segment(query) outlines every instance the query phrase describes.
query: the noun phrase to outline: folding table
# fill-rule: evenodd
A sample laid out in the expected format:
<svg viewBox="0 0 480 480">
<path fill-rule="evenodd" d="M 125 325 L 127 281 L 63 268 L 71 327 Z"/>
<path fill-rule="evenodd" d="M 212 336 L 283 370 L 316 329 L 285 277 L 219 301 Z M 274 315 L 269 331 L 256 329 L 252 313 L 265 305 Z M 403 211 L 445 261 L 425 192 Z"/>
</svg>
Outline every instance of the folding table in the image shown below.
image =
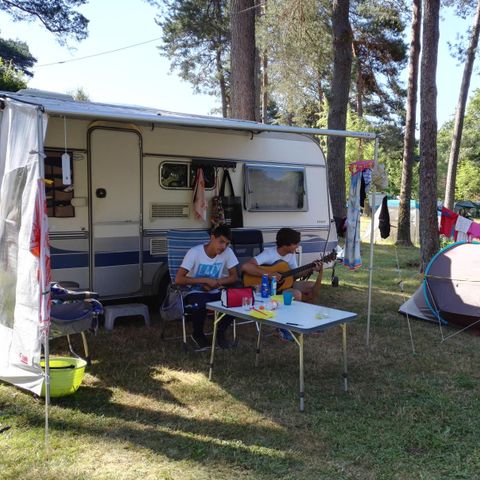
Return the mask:
<svg viewBox="0 0 480 480">
<path fill-rule="evenodd" d="M 209 380 L 212 379 L 218 322 L 227 314 L 241 319 L 257 321 L 259 325 L 257 343 L 255 365 L 258 365 L 262 327 L 264 325 L 286 329 L 290 332 L 299 348 L 299 381 L 300 385 L 299 400 L 300 411 L 304 411 L 304 335 L 306 335 L 324 330 L 336 325 L 340 325 L 342 329 L 343 361 L 343 381 L 344 391 L 348 389 L 347 378 L 347 354 L 346 331 L 347 323 L 352 321 L 357 317 L 356 313 L 294 301 L 290 306 L 282 305 L 276 312 L 275 317 L 271 318 L 260 319 L 256 316 L 251 315 L 252 310 L 248 311 L 241 307 L 229 308 L 222 306 L 221 301 L 207 303 L 207 308 L 214 311 L 214 327 L 209 369 Z"/>
</svg>

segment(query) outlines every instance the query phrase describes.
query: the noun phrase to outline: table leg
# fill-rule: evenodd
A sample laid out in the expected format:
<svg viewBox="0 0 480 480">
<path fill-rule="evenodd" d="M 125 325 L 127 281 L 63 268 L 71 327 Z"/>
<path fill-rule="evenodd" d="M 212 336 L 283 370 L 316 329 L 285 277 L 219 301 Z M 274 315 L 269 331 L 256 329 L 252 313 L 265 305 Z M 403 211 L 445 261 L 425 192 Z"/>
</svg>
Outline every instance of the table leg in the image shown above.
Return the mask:
<svg viewBox="0 0 480 480">
<path fill-rule="evenodd" d="M 209 380 L 213 379 L 212 378 L 213 370 L 214 358 L 216 342 L 218 322 L 223 318 L 225 314 L 220 314 L 217 312 L 215 312 L 214 316 L 213 331 L 213 335 L 212 342 L 210 359 L 209 372 Z"/>
<path fill-rule="evenodd" d="M 304 410 L 304 353 L 304 335 L 300 334 L 298 338 L 299 352 L 299 372 L 300 370 L 299 376 L 300 376 L 299 380 L 300 392 L 299 397 L 300 399 L 299 408 L 302 413 Z"/>
<path fill-rule="evenodd" d="M 258 327 L 257 341 L 256 350 L 255 363 L 255 367 L 258 367 L 260 350 L 261 333 L 262 329 L 262 323 L 260 322 L 257 323 Z"/>
<path fill-rule="evenodd" d="M 347 363 L 347 325 L 348 324 L 345 323 L 341 324 L 342 332 L 343 356 L 343 375 L 342 373 L 344 388 L 345 393 L 348 389 L 348 384 Z"/>
</svg>

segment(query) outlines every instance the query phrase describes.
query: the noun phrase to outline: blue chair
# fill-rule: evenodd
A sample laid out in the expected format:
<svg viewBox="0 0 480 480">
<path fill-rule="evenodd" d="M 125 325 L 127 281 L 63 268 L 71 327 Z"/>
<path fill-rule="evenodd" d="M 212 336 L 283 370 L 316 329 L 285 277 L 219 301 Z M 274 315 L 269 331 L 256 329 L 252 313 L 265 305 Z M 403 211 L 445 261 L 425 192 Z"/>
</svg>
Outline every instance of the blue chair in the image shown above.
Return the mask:
<svg viewBox="0 0 480 480">
<path fill-rule="evenodd" d="M 186 322 L 189 311 L 195 308 L 194 304 L 188 304 L 188 294 L 191 293 L 190 289 L 185 287 L 176 286 L 175 283 L 176 276 L 185 255 L 191 248 L 200 244 L 205 244 L 209 242 L 210 236 L 207 230 L 170 230 L 167 234 L 168 264 L 169 272 L 171 283 L 168 287 L 170 291 L 176 290 L 177 294 L 182 296 L 183 300 L 183 311 L 177 320 L 182 320 L 182 334 L 183 346 L 186 351 L 188 346 L 187 341 Z M 165 320 L 163 320 L 162 339 L 164 337 L 166 326 Z M 167 292 L 167 297 L 170 295 Z"/>
<path fill-rule="evenodd" d="M 239 279 L 240 277 L 240 267 L 252 258 L 262 252 L 264 248 L 263 235 L 260 230 L 252 229 L 243 229 L 241 230 L 232 230 L 232 248 L 239 262 Z"/>
<path fill-rule="evenodd" d="M 96 293 L 78 289 L 78 284 L 72 284 L 69 282 L 53 283 L 51 286 L 51 298 L 52 302 L 50 316 L 51 321 L 49 338 L 51 339 L 66 336 L 70 353 L 77 358 L 84 358 L 90 366 L 91 360 L 89 353 L 88 344 L 85 332 L 90 331 L 96 333 L 98 326 L 98 316 L 103 313 L 103 307 L 97 299 L 99 295 Z M 85 356 L 81 357 L 73 349 L 70 336 L 74 334 L 81 334 Z"/>
<path fill-rule="evenodd" d="M 232 230 L 232 249 L 239 261 L 238 268 L 238 275 L 241 279 L 241 266 L 255 256 L 262 252 L 264 248 L 263 235 L 261 230 L 253 229 L 241 229 L 237 230 Z M 233 336 L 236 341 L 236 326 L 251 323 L 253 321 L 243 321 L 241 322 L 233 321 Z M 257 330 L 259 329 L 258 322 L 255 322 Z"/>
</svg>

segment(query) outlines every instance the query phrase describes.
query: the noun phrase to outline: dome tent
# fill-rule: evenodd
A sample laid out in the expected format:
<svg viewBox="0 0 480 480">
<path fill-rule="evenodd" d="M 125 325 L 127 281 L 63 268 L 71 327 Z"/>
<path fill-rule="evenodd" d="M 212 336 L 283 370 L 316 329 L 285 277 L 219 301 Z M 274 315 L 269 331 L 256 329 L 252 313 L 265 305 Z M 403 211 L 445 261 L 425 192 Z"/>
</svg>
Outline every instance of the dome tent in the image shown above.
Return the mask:
<svg viewBox="0 0 480 480">
<path fill-rule="evenodd" d="M 399 309 L 400 313 L 425 320 L 447 324 L 451 323 L 466 327 L 477 325 L 480 327 L 480 279 L 480 243 L 457 242 L 446 247 L 437 253 L 431 260 L 426 268 L 423 282 L 414 294 Z"/>
</svg>

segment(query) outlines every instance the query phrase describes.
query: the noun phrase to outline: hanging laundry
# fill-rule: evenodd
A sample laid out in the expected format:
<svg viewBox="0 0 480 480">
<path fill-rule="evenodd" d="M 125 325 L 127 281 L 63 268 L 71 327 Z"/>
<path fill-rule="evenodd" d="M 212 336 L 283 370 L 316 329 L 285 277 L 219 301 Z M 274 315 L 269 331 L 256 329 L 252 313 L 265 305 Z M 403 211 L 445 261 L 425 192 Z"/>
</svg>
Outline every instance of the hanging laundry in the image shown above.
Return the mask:
<svg viewBox="0 0 480 480">
<path fill-rule="evenodd" d="M 367 169 L 363 170 L 363 177 L 365 184 L 367 192 L 369 191 L 370 185 L 372 181 L 372 170 L 369 168 L 365 168 Z"/>
<path fill-rule="evenodd" d="M 381 238 L 384 239 L 388 238 L 390 234 L 390 217 L 387 204 L 388 199 L 386 195 L 382 199 L 382 204 L 379 216 L 379 227 Z"/>
<path fill-rule="evenodd" d="M 445 207 L 442 207 L 441 214 L 441 219 L 439 233 L 449 238 L 453 237 L 455 230 L 455 226 L 458 216 L 458 214 L 450 210 Z"/>
<path fill-rule="evenodd" d="M 372 169 L 372 182 L 375 186 L 378 191 L 384 191 L 388 186 L 388 178 L 385 169 L 385 165 L 377 162 Z"/>
<path fill-rule="evenodd" d="M 351 175 L 347 216 L 347 228 L 345 246 L 344 259 L 343 261 L 344 265 L 351 269 L 356 269 L 362 266 L 360 251 L 360 193 L 362 172 L 359 171 Z"/>
<path fill-rule="evenodd" d="M 472 223 L 472 221 L 471 220 L 459 215 L 458 217 L 455 225 L 456 235 L 455 237 L 456 241 L 468 241 L 468 237 L 467 233 Z"/>
<path fill-rule="evenodd" d="M 363 209 L 367 193 L 369 191 L 372 180 L 372 172 L 370 168 L 365 168 L 362 172 L 361 182 L 360 199 L 360 205 Z"/>
<path fill-rule="evenodd" d="M 361 178 L 360 197 L 360 207 L 364 208 L 364 204 L 366 197 L 366 184 L 362 173 Z"/>
<path fill-rule="evenodd" d="M 480 239 L 480 224 L 477 223 L 472 221 L 472 222 L 467 233 L 469 235 L 470 239 Z"/>
<path fill-rule="evenodd" d="M 192 201 L 194 210 L 194 215 L 196 219 L 206 221 L 207 208 L 208 206 L 206 199 L 205 192 L 205 184 L 203 172 L 202 168 L 197 168 L 196 175 Z"/>
</svg>

